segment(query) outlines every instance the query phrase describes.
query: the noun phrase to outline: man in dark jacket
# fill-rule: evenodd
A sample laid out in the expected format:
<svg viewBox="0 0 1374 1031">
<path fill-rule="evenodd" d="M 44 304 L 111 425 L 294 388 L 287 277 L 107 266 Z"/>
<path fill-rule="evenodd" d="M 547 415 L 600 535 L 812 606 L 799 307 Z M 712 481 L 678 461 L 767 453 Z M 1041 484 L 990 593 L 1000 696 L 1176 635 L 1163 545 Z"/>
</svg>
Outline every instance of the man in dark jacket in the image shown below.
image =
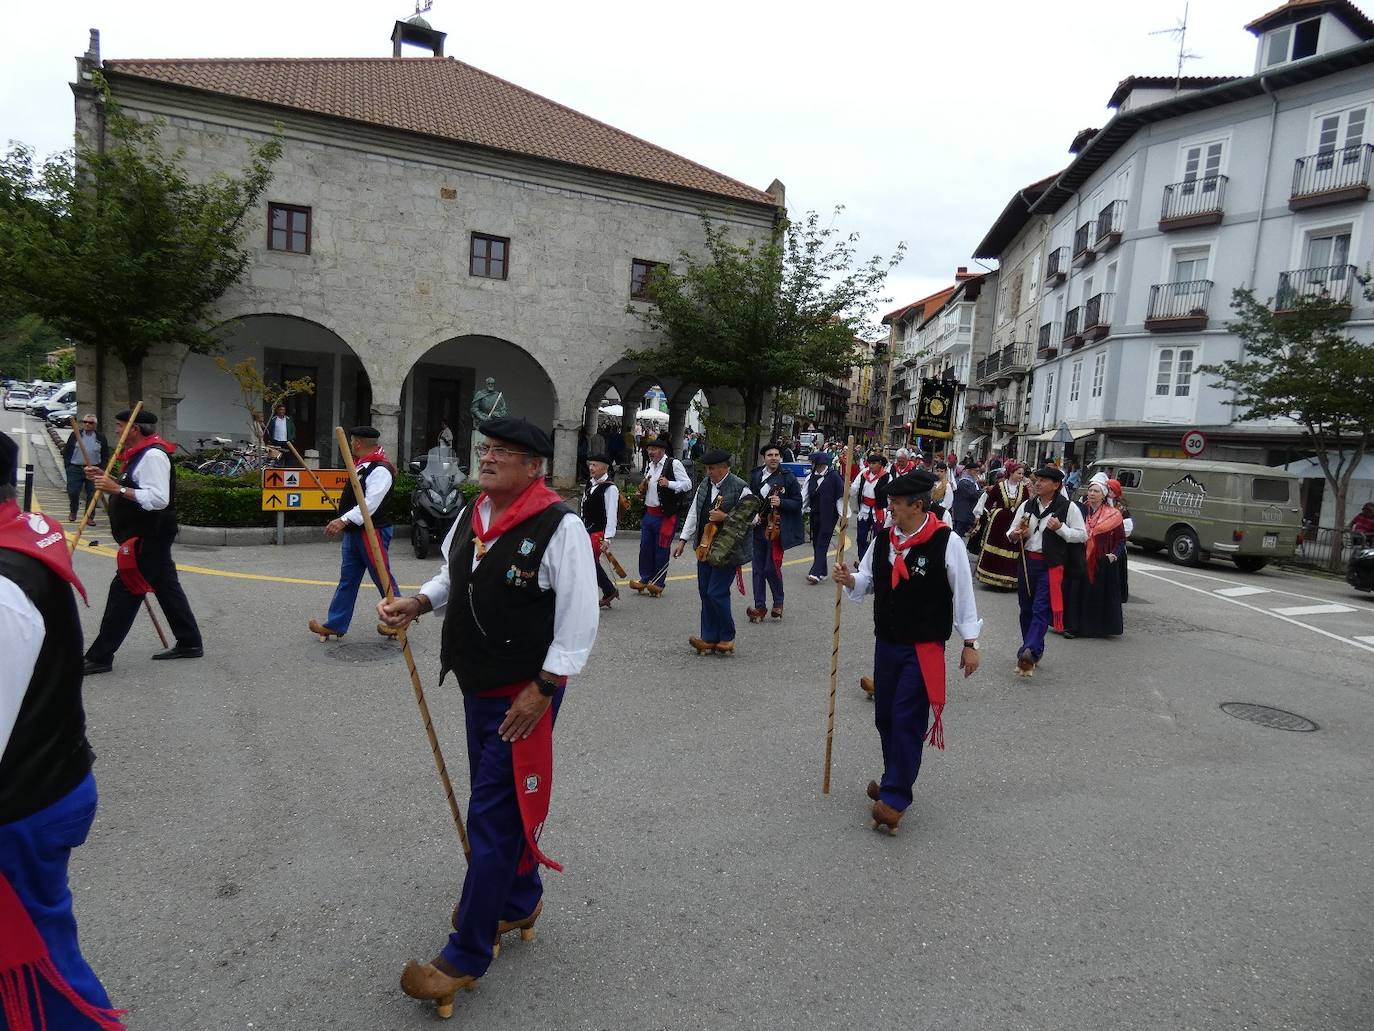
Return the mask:
<svg viewBox="0 0 1374 1031">
<path fill-rule="evenodd" d="M 814 585 L 827 575 L 827 554 L 830 541 L 839 519 L 839 508 L 845 487 L 841 474 L 831 469 L 832 456 L 826 452 L 816 452 L 811 455 L 812 471 L 806 480 L 803 503 L 805 512 L 809 512 L 813 551 L 813 564 L 807 575 L 807 582 Z"/>
<path fill-rule="evenodd" d="M 980 492 L 980 488 L 970 469 L 960 465 L 954 487 L 954 493 L 951 510 L 954 533 L 965 540 L 974 527 L 974 512 Z"/>
<path fill-rule="evenodd" d="M 700 655 L 712 652 L 727 654 L 734 653 L 736 632 L 730 608 L 730 590 L 739 568 L 748 558 L 749 536 L 742 533 L 734 550 L 723 565 L 697 559 L 698 583 L 701 602 L 700 636 L 690 636 L 688 642 Z M 730 455 L 722 449 L 707 451 L 701 461 L 707 473 L 693 496 L 681 535 L 672 552 L 672 558 L 678 558 L 689 544 L 694 549 L 701 545 L 707 524 L 725 524 L 729 516 L 751 492 L 744 480 L 729 471 Z"/>
<path fill-rule="evenodd" d="M 85 476 L 85 466 L 89 464 L 103 466 L 109 459 L 109 445 L 103 434 L 98 431 L 95 414 L 88 413 L 82 417 L 79 431 L 73 431 L 69 436 L 62 451 L 69 502 L 69 520 L 75 523 L 79 516 L 79 509 L 89 507 L 94 495 L 94 486 Z M 84 505 L 81 499 L 84 491 Z"/>
<path fill-rule="evenodd" d="M 760 451 L 765 463 L 754 469 L 749 482 L 749 490 L 763 501 L 763 508 L 757 517 L 752 532 L 753 543 L 751 564 L 754 606 L 746 611 L 751 623 L 761 623 L 769 613 L 767 607 L 767 591 L 771 588 L 773 600 L 771 614 L 774 619 L 782 619 L 785 593 L 782 574 L 783 553 L 804 539 L 800 485 L 793 473 L 782 466 L 782 446 L 775 442 L 767 445 Z M 769 537 L 770 524 L 776 514 L 778 522 L 776 537 Z"/>
</svg>

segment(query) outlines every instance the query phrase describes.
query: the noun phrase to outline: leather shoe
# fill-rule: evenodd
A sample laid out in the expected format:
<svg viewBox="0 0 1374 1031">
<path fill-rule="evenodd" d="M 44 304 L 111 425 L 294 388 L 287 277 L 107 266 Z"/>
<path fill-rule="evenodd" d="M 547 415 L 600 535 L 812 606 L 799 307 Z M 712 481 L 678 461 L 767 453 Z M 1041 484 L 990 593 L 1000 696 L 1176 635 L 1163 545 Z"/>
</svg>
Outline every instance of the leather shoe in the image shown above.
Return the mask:
<svg viewBox="0 0 1374 1031">
<path fill-rule="evenodd" d="M 83 660 L 83 675 L 93 675 L 108 672 L 112 670 L 112 663 L 93 660 L 87 658 Z"/>
<path fill-rule="evenodd" d="M 870 780 L 866 788 L 866 794 L 869 799 L 875 802 L 880 801 L 880 787 L 876 781 Z"/>
<path fill-rule="evenodd" d="M 452 1016 L 456 991 L 463 990 L 472 991 L 477 983 L 477 979 L 469 975 L 452 976 L 439 969 L 433 962 L 422 964 L 412 960 L 404 967 L 400 980 L 400 987 L 407 996 L 417 999 L 436 1001 L 436 1015 L 445 1019 Z"/>
<path fill-rule="evenodd" d="M 152 660 L 166 660 L 188 658 L 198 658 L 203 657 L 203 646 L 183 646 L 179 644 L 171 648 L 151 655 Z"/>
<path fill-rule="evenodd" d="M 873 826 L 874 830 L 884 829 L 891 836 L 895 836 L 898 826 L 904 813 L 879 800 L 873 803 L 872 812 Z"/>
<path fill-rule="evenodd" d="M 696 636 L 689 636 L 688 641 L 689 645 L 695 649 L 699 655 L 708 654 L 716 649 L 716 642 L 708 642 Z"/>
</svg>

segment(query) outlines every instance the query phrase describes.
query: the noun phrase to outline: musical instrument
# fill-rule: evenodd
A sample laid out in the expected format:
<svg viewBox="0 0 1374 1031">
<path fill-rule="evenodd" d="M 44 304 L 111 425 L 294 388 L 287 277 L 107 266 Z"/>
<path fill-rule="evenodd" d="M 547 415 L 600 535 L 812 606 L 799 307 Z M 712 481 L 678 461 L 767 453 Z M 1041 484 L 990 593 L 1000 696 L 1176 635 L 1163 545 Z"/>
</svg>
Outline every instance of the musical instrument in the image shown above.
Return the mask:
<svg viewBox="0 0 1374 1031">
<path fill-rule="evenodd" d="M 735 553 L 741 542 L 751 535 L 752 522 L 761 509 L 763 501 L 755 495 L 751 494 L 742 497 L 720 525 L 718 532 L 712 535 L 712 542 L 704 560 L 713 566 L 733 568 L 737 563 Z"/>
<path fill-rule="evenodd" d="M 604 553 L 607 558 L 618 575 L 623 578 L 627 576 L 626 570 L 619 561 L 608 548 Z"/>
<path fill-rule="evenodd" d="M 764 532 L 765 540 L 771 541 L 780 539 L 781 510 L 780 506 L 770 508 Z M 779 495 L 776 488 L 774 494 L 770 496 L 769 502 L 771 507 L 771 498 Z"/>
<path fill-rule="evenodd" d="M 649 481 L 647 475 L 640 483 L 637 488 L 636 492 L 639 497 L 643 497 L 646 496 Z"/>
<path fill-rule="evenodd" d="M 712 545 L 719 530 L 720 523 L 708 521 L 702 532 L 700 542 L 696 550 L 697 561 L 706 561 Z M 723 511 L 722 505 L 724 498 L 723 494 L 716 499 L 710 511 L 712 512 Z"/>
</svg>

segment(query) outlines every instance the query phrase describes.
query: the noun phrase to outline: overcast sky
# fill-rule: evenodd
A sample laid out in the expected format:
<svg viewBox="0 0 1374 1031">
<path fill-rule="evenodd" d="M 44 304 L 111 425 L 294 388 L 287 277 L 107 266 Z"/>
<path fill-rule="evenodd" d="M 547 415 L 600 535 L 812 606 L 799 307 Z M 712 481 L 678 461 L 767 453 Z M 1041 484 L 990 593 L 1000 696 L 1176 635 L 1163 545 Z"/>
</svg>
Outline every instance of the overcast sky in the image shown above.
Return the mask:
<svg viewBox="0 0 1374 1031">
<path fill-rule="evenodd" d="M 862 253 L 891 254 L 900 239 L 908 243 L 907 257 L 888 282 L 893 308 L 948 284 L 1015 190 L 1062 167 L 1075 132 L 1107 121 L 1106 100 L 1124 76 L 1174 74 L 1178 39 L 1148 34 L 1178 24 L 1184 1 L 1062 0 L 1052 5 L 1014 2 L 771 3 L 707 0 L 686 4 L 517 0 L 494 4 L 437 0 L 426 18 L 448 34 L 446 53 L 762 189 L 776 177 L 785 183 L 793 212 L 846 205 L 840 226 L 860 232 Z M 7 0 L 0 44 L 0 137 L 25 141 L 44 154 L 70 145 L 74 56 L 85 50 L 89 27 L 101 29 L 103 58 L 322 56 L 389 56 L 392 22 L 415 8 L 369 0 L 235 0 L 227 5 L 138 0 L 75 0 L 53 5 Z M 1187 75 L 1252 74 L 1255 42 L 1242 28 L 1280 0 L 1192 0 L 1189 17 Z"/>
</svg>

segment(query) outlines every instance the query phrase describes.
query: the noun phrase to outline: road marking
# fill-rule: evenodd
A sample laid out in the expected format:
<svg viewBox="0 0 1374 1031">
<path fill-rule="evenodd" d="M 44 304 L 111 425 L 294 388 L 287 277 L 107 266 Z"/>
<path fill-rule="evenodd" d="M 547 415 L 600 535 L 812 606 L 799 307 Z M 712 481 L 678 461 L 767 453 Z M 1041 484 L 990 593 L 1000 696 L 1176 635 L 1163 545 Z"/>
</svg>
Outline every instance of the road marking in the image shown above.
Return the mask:
<svg viewBox="0 0 1374 1031">
<path fill-rule="evenodd" d="M 1365 643 L 1368 639 L 1346 637 L 1303 622 L 1275 611 L 1232 598 L 1219 598 L 1227 603 L 1241 607 L 1256 613 L 1274 618 L 1311 631 L 1322 636 L 1374 653 L 1374 642 Z M 1140 570 L 1138 566 L 1131 566 L 1132 572 L 1139 572 L 1148 577 L 1215 599 L 1219 596 L 1212 591 L 1176 581 L 1149 571 Z"/>
<path fill-rule="evenodd" d="M 1347 613 L 1357 611 L 1354 607 L 1339 604 L 1329 603 L 1318 605 L 1285 607 L 1272 610 L 1275 614 L 1287 616 L 1301 616 L 1327 614 Z"/>
<path fill-rule="evenodd" d="M 1374 636 L 1362 636 L 1354 638 L 1354 640 L 1369 644 L 1374 646 Z"/>
<path fill-rule="evenodd" d="M 1271 593 L 1267 588 L 1262 588 L 1246 586 L 1223 589 L 1218 589 L 1213 592 L 1216 594 L 1227 598 L 1250 596 Z"/>
<path fill-rule="evenodd" d="M 1192 569 L 1170 565 L 1163 566 L 1137 561 L 1133 556 L 1130 560 L 1129 569 L 1183 576 L 1209 580 L 1224 584 L 1235 584 L 1235 579 L 1211 574 Z M 1305 594 L 1277 587 L 1267 587 L 1268 592 L 1314 602 L 1325 603 L 1330 599 Z M 1374 613 L 1374 607 L 1364 606 L 1354 606 L 1359 611 Z"/>
</svg>

